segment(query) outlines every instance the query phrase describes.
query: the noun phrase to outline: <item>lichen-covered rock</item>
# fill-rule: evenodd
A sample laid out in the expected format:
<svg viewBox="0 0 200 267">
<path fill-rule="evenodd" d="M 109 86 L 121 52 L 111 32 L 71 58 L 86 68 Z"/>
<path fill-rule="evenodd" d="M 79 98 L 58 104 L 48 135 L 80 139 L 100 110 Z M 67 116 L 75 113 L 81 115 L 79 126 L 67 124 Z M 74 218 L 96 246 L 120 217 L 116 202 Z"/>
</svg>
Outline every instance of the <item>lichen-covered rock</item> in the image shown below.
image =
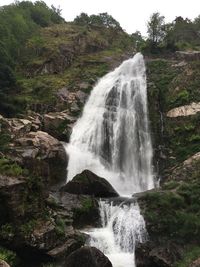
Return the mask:
<svg viewBox="0 0 200 267">
<path fill-rule="evenodd" d="M 97 197 L 115 197 L 119 196 L 118 194 L 109 182 L 105 179 L 98 176 L 92 172 L 88 170 L 84 170 L 82 173 L 78 174 L 70 181 L 64 186 L 60 189 L 63 191 L 73 194 L 78 194 L 91 195 Z"/>
<path fill-rule="evenodd" d="M 198 103 L 197 103 L 194 102 L 189 105 L 181 106 L 173 109 L 167 112 L 167 117 L 176 118 L 176 117 L 187 116 L 195 115 L 196 113 L 200 112 L 200 102 Z"/>
<path fill-rule="evenodd" d="M 66 260 L 66 267 L 112 267 L 112 265 L 110 261 L 101 251 L 94 247 L 90 247 L 86 246 L 77 250 L 68 256 Z"/>
</svg>

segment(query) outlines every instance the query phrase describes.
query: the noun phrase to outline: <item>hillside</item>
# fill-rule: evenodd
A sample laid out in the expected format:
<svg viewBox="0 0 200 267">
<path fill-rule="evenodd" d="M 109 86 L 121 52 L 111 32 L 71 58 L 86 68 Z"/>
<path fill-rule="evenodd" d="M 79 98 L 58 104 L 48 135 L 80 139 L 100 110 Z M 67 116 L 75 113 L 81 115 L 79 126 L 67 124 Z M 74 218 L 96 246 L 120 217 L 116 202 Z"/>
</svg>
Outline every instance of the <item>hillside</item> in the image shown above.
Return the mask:
<svg viewBox="0 0 200 267">
<path fill-rule="evenodd" d="M 38 1 L 34 3 L 23 1 L 0 9 L 0 174 L 0 247 L 0 259 L 5 260 L 13 267 L 66 267 L 66 257 L 85 243 L 86 236 L 77 229 L 81 227 L 94 227 L 99 226 L 98 198 L 93 195 L 73 194 L 68 193 L 63 185 L 66 181 L 68 159 L 62 142 L 69 142 L 72 128 L 79 117 L 93 87 L 100 78 L 118 66 L 126 59 L 132 57 L 136 50 L 142 50 L 145 55 L 147 79 L 149 122 L 153 146 L 153 167 L 156 184 L 161 183 L 158 187 L 149 192 L 138 194 L 137 199 L 144 217 L 149 236 L 149 242 L 138 245 L 136 252 L 137 267 L 196 267 L 200 257 L 200 190 L 199 186 L 200 170 L 200 127 L 199 123 L 200 101 L 200 53 L 191 49 L 199 49 L 199 37 L 190 36 L 186 46 L 178 40 L 171 49 L 168 42 L 151 45 L 150 40 L 145 41 L 138 35 L 128 35 L 113 18 L 106 13 L 89 16 L 83 13 L 72 22 L 66 22 L 60 15 L 60 10 L 54 7 L 48 8 L 44 2 Z M 86 171 L 76 178 L 80 184 L 100 178 Z M 183 29 L 175 24 L 167 36 L 176 36 L 176 31 Z M 196 35 L 198 23 L 178 20 L 182 23 L 195 28 Z M 184 51 L 175 52 L 176 48 L 183 48 Z"/>
</svg>

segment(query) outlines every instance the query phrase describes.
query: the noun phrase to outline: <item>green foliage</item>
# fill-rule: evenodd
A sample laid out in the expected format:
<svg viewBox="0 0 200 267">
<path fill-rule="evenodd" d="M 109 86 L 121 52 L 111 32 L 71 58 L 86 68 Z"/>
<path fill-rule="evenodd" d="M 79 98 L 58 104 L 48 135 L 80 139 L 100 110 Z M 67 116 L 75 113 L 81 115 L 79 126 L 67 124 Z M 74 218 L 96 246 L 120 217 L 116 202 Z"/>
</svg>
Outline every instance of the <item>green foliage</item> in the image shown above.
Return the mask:
<svg viewBox="0 0 200 267">
<path fill-rule="evenodd" d="M 199 25 L 200 25 L 199 21 L 199 17 L 194 20 L 193 22 L 187 18 L 185 20 L 180 16 L 170 23 L 164 23 L 164 17 L 158 13 L 153 13 L 147 25 L 148 29 L 148 38 L 145 44 L 142 49 L 145 53 L 162 54 L 173 52 L 177 50 L 199 50 L 200 48 Z"/>
<path fill-rule="evenodd" d="M 182 259 L 176 263 L 175 263 L 174 267 L 187 267 L 195 260 L 199 258 L 200 252 L 200 247 L 198 246 L 193 246 L 188 248 L 184 251 L 184 255 Z"/>
<path fill-rule="evenodd" d="M 65 229 L 66 225 L 64 220 L 62 218 L 58 217 L 56 219 L 56 227 L 55 229 L 58 236 L 62 238 L 63 237 L 64 239 L 65 233 Z"/>
<path fill-rule="evenodd" d="M 152 47 L 152 49 L 155 49 L 162 40 L 163 40 L 164 36 L 164 16 L 161 16 L 159 12 L 152 14 L 148 23 L 148 32 L 150 44 Z"/>
<path fill-rule="evenodd" d="M 16 177 L 21 176 L 27 174 L 27 171 L 26 170 L 21 168 L 16 162 L 14 162 L 11 160 L 7 158 L 0 158 L 0 173 L 4 175 L 10 176 L 14 176 Z"/>
<path fill-rule="evenodd" d="M 188 103 L 189 98 L 189 94 L 187 90 L 185 89 L 183 90 L 182 90 L 176 95 L 174 99 L 172 97 L 171 102 L 171 104 L 178 106 L 180 106 Z"/>
<path fill-rule="evenodd" d="M 17 2 L 14 4 L 0 7 L 0 78 L 0 113 L 6 116 L 13 116 L 18 113 L 22 112 L 26 104 L 25 101 L 19 100 L 16 96 L 20 93 L 20 89 L 16 81 L 16 74 L 15 76 L 16 64 L 18 67 L 23 60 L 26 53 L 26 41 L 33 35 L 38 44 L 40 28 L 63 22 L 63 20 L 60 16 L 60 10 L 54 7 L 50 8 L 42 1 L 37 1 L 34 3 L 27 1 Z"/>
<path fill-rule="evenodd" d="M 9 223 L 2 225 L 0 229 L 0 237 L 3 239 L 8 240 L 12 240 L 15 234 L 15 229 L 13 225 Z"/>
<path fill-rule="evenodd" d="M 5 151 L 8 149 L 9 142 L 11 141 L 11 138 L 9 134 L 0 132 L 0 151 L 4 152 Z"/>
<path fill-rule="evenodd" d="M 109 28 L 114 28 L 119 30 L 123 30 L 122 29 L 120 25 L 119 22 L 116 21 L 112 16 L 107 13 L 101 13 L 97 15 L 93 15 L 89 16 L 85 13 L 82 13 L 74 19 L 74 23 L 79 25 L 96 26 L 101 26 Z"/>
<path fill-rule="evenodd" d="M 162 240 L 170 237 L 170 239 L 175 241 L 179 243 L 193 242 L 195 240 L 199 243 L 200 237 L 200 212 L 199 214 L 200 206 L 200 185 L 198 179 L 197 181 L 193 179 L 191 183 L 182 183 L 174 182 L 168 183 L 162 188 L 167 191 L 155 192 L 147 193 L 144 197 L 146 203 L 148 203 L 148 209 L 145 210 L 145 217 L 147 222 L 149 234 L 153 233 L 154 237 Z M 167 190 L 173 190 L 172 192 Z"/>
<path fill-rule="evenodd" d="M 178 188 L 176 187 L 180 184 L 176 181 L 170 181 L 166 183 L 163 183 L 165 184 L 161 187 L 165 190 L 172 190 L 176 188 Z"/>
<path fill-rule="evenodd" d="M 91 198 L 86 198 L 81 200 L 81 206 L 74 209 L 73 213 L 73 222 L 76 227 L 81 227 L 81 228 L 88 224 L 91 224 L 91 221 L 94 225 L 94 222 L 98 220 L 98 209 L 96 205 L 95 204 L 95 200 Z"/>
<path fill-rule="evenodd" d="M 1 259 L 7 262 L 10 266 L 14 267 L 17 266 L 18 261 L 16 253 L 3 247 L 0 247 L 0 259 Z"/>
<path fill-rule="evenodd" d="M 27 222 L 21 225 L 19 229 L 21 233 L 24 237 L 29 237 L 32 233 L 36 225 L 37 221 L 33 219 L 32 219 Z"/>
</svg>

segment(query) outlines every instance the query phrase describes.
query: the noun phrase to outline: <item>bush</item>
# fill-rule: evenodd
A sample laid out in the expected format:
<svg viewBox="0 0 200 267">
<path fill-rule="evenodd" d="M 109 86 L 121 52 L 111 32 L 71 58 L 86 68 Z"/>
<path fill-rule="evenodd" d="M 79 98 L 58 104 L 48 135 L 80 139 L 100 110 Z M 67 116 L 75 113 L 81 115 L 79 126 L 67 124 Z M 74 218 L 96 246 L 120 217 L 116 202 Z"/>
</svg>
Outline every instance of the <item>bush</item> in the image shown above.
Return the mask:
<svg viewBox="0 0 200 267">
<path fill-rule="evenodd" d="M 1 259 L 7 262 L 10 266 L 14 267 L 17 266 L 18 261 L 16 253 L 12 251 L 2 247 L 0 247 L 0 259 Z"/>
</svg>

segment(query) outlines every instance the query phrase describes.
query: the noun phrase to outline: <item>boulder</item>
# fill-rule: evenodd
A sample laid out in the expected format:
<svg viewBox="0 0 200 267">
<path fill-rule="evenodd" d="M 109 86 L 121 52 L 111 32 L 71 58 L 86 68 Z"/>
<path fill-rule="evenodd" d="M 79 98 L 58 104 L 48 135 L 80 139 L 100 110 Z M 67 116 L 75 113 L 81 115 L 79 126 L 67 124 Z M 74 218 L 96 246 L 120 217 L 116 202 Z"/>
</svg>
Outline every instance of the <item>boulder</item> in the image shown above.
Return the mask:
<svg viewBox="0 0 200 267">
<path fill-rule="evenodd" d="M 86 247 L 83 247 L 70 254 L 66 259 L 66 267 L 112 267 L 112 265 L 110 261 L 101 251 L 94 247 L 84 246 Z"/>
<path fill-rule="evenodd" d="M 10 265 L 3 260 L 0 259 L 0 267 L 10 267 Z"/>
<path fill-rule="evenodd" d="M 63 210 L 60 216 L 64 216 L 67 221 L 67 223 L 71 224 L 75 227 L 81 229 L 87 226 L 98 227 L 99 225 L 99 208 L 98 201 L 94 198 L 88 195 L 78 195 L 72 194 L 65 192 L 61 192 L 60 195 L 60 200 L 62 204 Z"/>
<path fill-rule="evenodd" d="M 180 259 L 180 249 L 177 245 L 173 244 L 159 245 L 153 242 L 149 241 L 145 243 L 138 244 L 136 248 L 135 253 L 136 266 L 139 267 L 171 267 L 175 261 Z"/>
<path fill-rule="evenodd" d="M 76 120 L 77 119 L 73 117 L 68 114 L 68 112 L 51 112 L 53 113 L 48 113 L 44 115 L 44 131 L 59 139 L 60 140 L 67 142 L 69 141 L 70 133 L 71 135 L 72 128 Z"/>
<path fill-rule="evenodd" d="M 24 209 L 22 208 L 24 204 L 27 191 L 27 189 L 25 181 L 16 177 L 9 177 L 4 175 L 0 175 L 0 215 L 1 213 L 0 220 L 0 225 L 6 223 L 7 221 L 11 221 L 16 222 L 21 219 L 24 215 Z"/>
<path fill-rule="evenodd" d="M 1 116 L 0 120 L 0 124 L 2 129 L 6 129 L 7 133 L 11 135 L 11 138 L 19 138 L 23 136 L 27 133 L 31 131 L 32 123 L 30 120 L 24 119 L 13 118 L 9 119 L 5 118 Z"/>
<path fill-rule="evenodd" d="M 11 148 L 11 156 L 18 160 L 19 163 L 24 166 L 38 176 L 41 176 L 48 184 L 52 184 L 56 181 L 58 183 L 65 180 L 66 174 L 66 170 L 67 160 L 65 150 L 61 142 L 56 139 L 47 133 L 42 131 L 38 131 L 36 132 L 30 132 L 23 137 L 16 139 L 14 143 Z"/>
<path fill-rule="evenodd" d="M 167 112 L 167 117 L 175 118 L 178 117 L 182 117 L 194 115 L 198 113 L 199 111 L 200 113 L 200 102 L 196 103 L 194 102 L 189 105 L 182 106 L 172 109 L 171 110 Z"/>
<path fill-rule="evenodd" d="M 73 194 L 78 194 L 91 195 L 97 197 L 115 197 L 119 196 L 118 194 L 109 182 L 105 179 L 98 176 L 92 172 L 88 170 L 84 170 L 82 173 L 78 174 L 70 181 L 64 186 L 60 190 L 63 191 Z"/>
<path fill-rule="evenodd" d="M 200 267 L 200 258 L 197 259 L 190 264 L 189 267 Z"/>
<path fill-rule="evenodd" d="M 195 175 L 197 176 L 200 171 L 200 152 L 198 152 L 187 159 L 181 164 L 179 166 L 175 167 L 171 173 L 166 179 L 166 181 L 191 181 L 195 180 Z"/>
</svg>

